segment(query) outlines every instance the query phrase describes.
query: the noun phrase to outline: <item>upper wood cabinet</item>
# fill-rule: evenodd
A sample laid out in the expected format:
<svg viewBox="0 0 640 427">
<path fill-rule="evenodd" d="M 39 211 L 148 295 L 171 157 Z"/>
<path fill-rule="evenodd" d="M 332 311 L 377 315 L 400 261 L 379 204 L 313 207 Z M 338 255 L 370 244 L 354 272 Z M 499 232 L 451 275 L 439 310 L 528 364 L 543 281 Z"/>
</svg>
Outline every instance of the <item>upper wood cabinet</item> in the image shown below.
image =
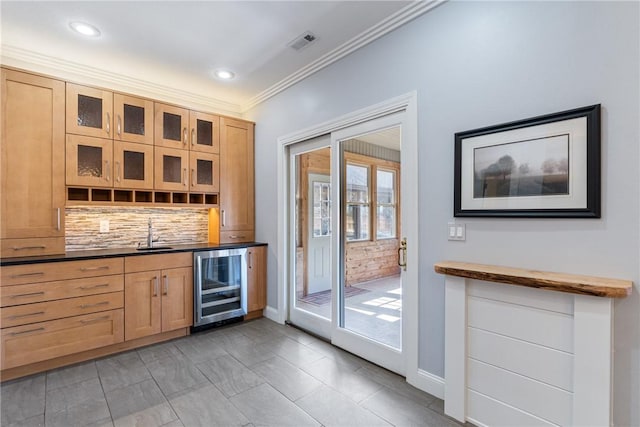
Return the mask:
<svg viewBox="0 0 640 427">
<path fill-rule="evenodd" d="M 67 83 L 66 88 L 66 133 L 113 139 L 113 93 L 105 90 L 83 86 L 71 83 Z"/>
<path fill-rule="evenodd" d="M 153 101 L 86 86 L 70 83 L 66 84 L 66 133 L 148 144 L 153 144 Z"/>
<path fill-rule="evenodd" d="M 66 140 L 66 181 L 67 185 L 83 185 L 101 187 L 109 187 L 113 186 L 113 140 L 74 135 L 68 134 Z"/>
<path fill-rule="evenodd" d="M 220 163 L 218 154 L 211 154 L 191 151 L 190 154 L 189 164 L 190 172 L 189 181 L 189 187 L 190 191 L 214 193 L 218 193 L 220 184 L 219 180 L 220 172 Z"/>
<path fill-rule="evenodd" d="M 184 108 L 159 103 L 155 103 L 155 132 L 154 141 L 155 145 L 161 147 L 176 148 L 189 150 L 189 110 Z"/>
<path fill-rule="evenodd" d="M 154 148 L 152 145 L 118 141 L 114 141 L 113 160 L 113 184 L 115 188 L 154 189 Z"/>
<path fill-rule="evenodd" d="M 155 146 L 182 149 L 215 154 L 219 153 L 219 131 L 220 121 L 219 117 L 212 114 L 204 113 L 166 104 L 155 103 Z"/>
<path fill-rule="evenodd" d="M 195 111 L 189 111 L 190 129 L 190 138 L 191 142 L 190 149 L 193 151 L 203 152 L 215 154 L 219 153 L 219 131 L 220 121 L 219 117 L 214 115 Z"/>
<path fill-rule="evenodd" d="M 114 93 L 113 97 L 114 109 L 114 127 L 115 125 L 114 139 L 123 141 L 153 145 L 154 141 L 153 135 L 154 135 L 153 123 L 154 117 L 154 103 L 150 100 L 134 97 L 118 93 Z"/>
<path fill-rule="evenodd" d="M 220 122 L 220 212 L 220 243 L 239 242 L 252 240 L 254 227 L 254 123 L 221 117 Z M 227 233 L 231 231 L 241 231 L 244 233 Z"/>
<path fill-rule="evenodd" d="M 1 179 L 0 186 L 0 214 L 2 218 L 0 232 L 2 257 L 42 255 L 64 253 L 64 217 L 65 195 L 64 179 L 65 115 L 65 82 L 11 70 L 1 69 L 1 123 L 0 156 Z"/>
<path fill-rule="evenodd" d="M 154 174 L 155 175 L 154 184 L 154 189 L 173 191 L 182 191 L 187 192 L 189 189 L 189 152 L 186 150 L 171 148 L 159 147 L 155 147 L 154 154 L 155 159 Z"/>
</svg>

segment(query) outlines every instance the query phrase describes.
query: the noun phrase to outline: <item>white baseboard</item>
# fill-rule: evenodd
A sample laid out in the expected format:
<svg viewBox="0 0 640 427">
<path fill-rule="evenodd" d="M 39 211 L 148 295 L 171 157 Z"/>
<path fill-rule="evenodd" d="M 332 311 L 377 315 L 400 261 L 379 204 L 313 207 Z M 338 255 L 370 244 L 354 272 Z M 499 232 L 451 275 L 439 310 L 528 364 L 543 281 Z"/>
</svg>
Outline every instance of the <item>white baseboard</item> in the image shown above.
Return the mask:
<svg viewBox="0 0 640 427">
<path fill-rule="evenodd" d="M 267 318 L 273 321 L 278 323 L 282 323 L 280 320 L 280 318 L 278 310 L 270 306 L 267 306 L 264 310 L 263 315 Z"/>
<path fill-rule="evenodd" d="M 423 370 L 419 369 L 416 374 L 407 376 L 407 382 L 419 389 L 441 399 L 444 399 L 445 391 L 445 382 L 444 378 L 435 375 Z"/>
</svg>

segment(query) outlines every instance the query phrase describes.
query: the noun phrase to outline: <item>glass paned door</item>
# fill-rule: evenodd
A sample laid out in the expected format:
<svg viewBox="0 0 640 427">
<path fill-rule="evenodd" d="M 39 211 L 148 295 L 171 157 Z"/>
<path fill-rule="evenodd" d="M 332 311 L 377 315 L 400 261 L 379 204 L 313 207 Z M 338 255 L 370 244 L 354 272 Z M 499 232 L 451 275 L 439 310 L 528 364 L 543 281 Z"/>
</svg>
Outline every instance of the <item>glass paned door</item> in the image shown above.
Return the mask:
<svg viewBox="0 0 640 427">
<path fill-rule="evenodd" d="M 402 180 L 408 180 L 409 195 L 413 195 L 417 176 L 416 138 L 409 137 L 405 150 L 401 131 L 405 124 L 407 113 L 402 111 L 333 132 L 329 135 L 288 146 L 288 238 L 287 245 L 289 265 L 287 281 L 288 285 L 289 322 L 329 339 L 335 345 L 400 374 L 405 374 L 405 352 L 415 341 L 405 340 L 407 324 L 416 326 L 414 303 L 417 299 L 417 263 L 412 252 L 407 249 L 408 257 L 403 253 L 402 261 L 408 260 L 406 270 L 400 266 L 398 255 L 405 247 L 400 244 L 405 232 L 410 238 L 407 248 L 411 248 L 417 234 L 417 197 L 410 198 L 405 209 L 400 208 Z M 407 313 L 403 312 L 405 295 L 409 296 Z M 327 281 L 318 280 L 327 272 Z M 331 262 L 324 267 L 327 255 Z M 408 178 L 404 173 L 405 164 L 408 170 Z"/>
<path fill-rule="evenodd" d="M 401 142 L 402 112 L 337 131 L 332 134 L 332 149 L 338 153 L 333 160 L 333 167 L 342 172 L 333 189 L 333 199 L 338 201 L 332 212 L 340 218 L 333 246 L 337 251 L 334 263 L 337 277 L 334 286 L 336 294 L 336 313 L 331 334 L 332 343 L 395 372 L 404 374 L 405 367 L 403 337 L 404 332 L 403 321 L 404 270 L 399 266 L 400 237 L 403 233 L 400 218 L 400 183 L 402 159 Z"/>
</svg>

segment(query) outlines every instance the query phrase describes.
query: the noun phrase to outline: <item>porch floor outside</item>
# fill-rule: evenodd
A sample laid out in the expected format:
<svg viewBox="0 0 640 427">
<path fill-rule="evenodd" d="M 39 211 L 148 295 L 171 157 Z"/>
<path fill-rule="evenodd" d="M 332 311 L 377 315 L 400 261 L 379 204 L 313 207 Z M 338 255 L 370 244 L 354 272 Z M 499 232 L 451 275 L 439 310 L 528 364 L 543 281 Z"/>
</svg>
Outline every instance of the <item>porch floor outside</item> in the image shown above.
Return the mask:
<svg viewBox="0 0 640 427">
<path fill-rule="evenodd" d="M 345 302 L 345 327 L 349 330 L 395 348 L 401 348 L 402 316 L 402 292 L 400 275 L 396 275 L 356 284 L 351 287 L 365 291 L 346 297 Z M 326 318 L 331 318 L 331 297 L 321 304 L 304 302 L 299 296 L 296 302 L 298 308 Z M 309 294 L 306 299 L 310 300 L 313 294 Z"/>
</svg>

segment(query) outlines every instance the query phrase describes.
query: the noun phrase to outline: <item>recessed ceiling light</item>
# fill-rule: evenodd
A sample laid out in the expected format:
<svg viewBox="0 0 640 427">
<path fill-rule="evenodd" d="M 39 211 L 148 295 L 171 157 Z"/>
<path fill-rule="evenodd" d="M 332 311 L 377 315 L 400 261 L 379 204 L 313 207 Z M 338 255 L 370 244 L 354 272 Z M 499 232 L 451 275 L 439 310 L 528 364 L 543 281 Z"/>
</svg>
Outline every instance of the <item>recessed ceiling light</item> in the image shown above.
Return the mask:
<svg viewBox="0 0 640 427">
<path fill-rule="evenodd" d="M 81 22 L 71 22 L 69 25 L 72 30 L 83 35 L 87 36 L 96 37 L 100 35 L 100 31 L 95 27 L 89 24 Z"/>
<path fill-rule="evenodd" d="M 227 70 L 221 69 L 219 69 L 214 72 L 215 76 L 220 79 L 227 80 L 233 79 L 236 75 L 232 72 Z"/>
</svg>

